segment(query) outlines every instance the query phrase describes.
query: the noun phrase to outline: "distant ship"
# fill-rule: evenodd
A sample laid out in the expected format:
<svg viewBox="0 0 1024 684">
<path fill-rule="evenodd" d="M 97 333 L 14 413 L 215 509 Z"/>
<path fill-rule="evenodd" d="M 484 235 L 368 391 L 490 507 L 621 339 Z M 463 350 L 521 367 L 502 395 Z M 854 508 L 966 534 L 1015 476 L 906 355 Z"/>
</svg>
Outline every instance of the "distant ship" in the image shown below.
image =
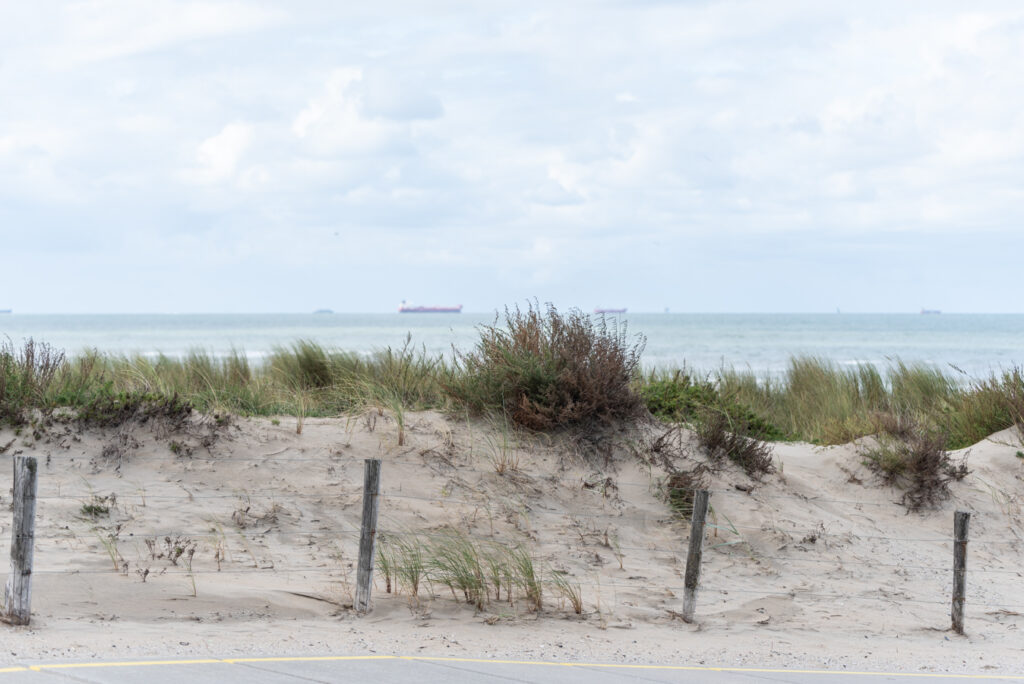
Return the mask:
<svg viewBox="0 0 1024 684">
<path fill-rule="evenodd" d="M 334 312 L 333 310 L 324 308 L 322 309 L 318 309 L 313 312 L 315 314 L 333 314 Z"/>
<path fill-rule="evenodd" d="M 417 306 L 407 305 L 404 300 L 398 308 L 398 313 L 461 313 L 463 305 L 451 306 Z"/>
<path fill-rule="evenodd" d="M 627 308 L 606 308 L 598 307 L 593 310 L 593 314 L 623 314 L 627 312 Z"/>
<path fill-rule="evenodd" d="M 0 309 L 0 314 L 10 314 L 12 313 L 12 309 Z"/>
<path fill-rule="evenodd" d="M 941 310 L 933 309 L 928 309 L 922 308 L 920 312 L 923 315 L 936 315 L 941 314 Z"/>
</svg>

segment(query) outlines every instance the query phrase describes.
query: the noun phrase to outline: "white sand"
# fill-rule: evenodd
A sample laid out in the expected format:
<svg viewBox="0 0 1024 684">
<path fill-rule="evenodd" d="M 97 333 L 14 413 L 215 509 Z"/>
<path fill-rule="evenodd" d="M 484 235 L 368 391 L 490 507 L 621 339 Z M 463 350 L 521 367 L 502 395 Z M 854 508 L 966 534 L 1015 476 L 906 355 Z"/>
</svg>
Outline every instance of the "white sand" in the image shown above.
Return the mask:
<svg viewBox="0 0 1024 684">
<path fill-rule="evenodd" d="M 969 450 L 970 477 L 953 485 L 954 497 L 936 510 L 911 514 L 898 504 L 901 492 L 879 485 L 850 446 L 823 449 L 804 444 L 776 445 L 777 472 L 747 494 L 734 487 L 756 484 L 733 468 L 712 478 L 714 519 L 707 541 L 696 625 L 679 621 L 688 530 L 657 496 L 658 468 L 646 468 L 619 447 L 610 461 L 588 464 L 551 439 L 517 437 L 518 470 L 499 476 L 490 461 L 501 449 L 501 432 L 431 413 L 407 415 L 407 445 L 398 447 L 395 421 L 372 413 L 357 419 L 307 420 L 300 436 L 293 420 L 239 420 L 206 448 L 201 444 L 210 427 L 199 423 L 173 435 L 152 424 L 79 434 L 72 426 L 55 425 L 39 438 L 0 430 L 0 447 L 14 439 L 1 474 L 10 482 L 9 457 L 16 451 L 37 456 L 41 463 L 32 624 L 27 628 L 0 627 L 0 662 L 249 654 L 417 654 L 606 662 L 643 662 L 878 670 L 1003 673 L 1024 671 L 1024 591 L 1021 510 L 1024 468 L 1015 431 L 1003 432 Z M 381 529 L 427 531 L 453 526 L 480 537 L 530 545 L 544 563 L 581 583 L 585 614 L 577 616 L 549 590 L 542 614 L 496 601 L 480 614 L 442 587 L 423 588 L 418 607 L 406 594 L 387 594 L 379 572 L 373 614 L 358 618 L 351 611 L 364 458 L 384 459 Z M 953 510 L 972 511 L 965 638 L 949 632 Z M 184 566 L 153 557 L 145 538 L 164 546 L 164 537 L 192 539 L 197 544 L 192 566 L 196 593 Z M 112 493 L 117 497 L 109 515 L 89 520 L 81 506 Z M 119 572 L 100 539 L 115 533 Z M 182 442 L 192 456 L 171 454 L 169 441 Z M 10 519 L 5 520 L 0 545 L 9 545 Z M 122 456 L 101 457 L 114 444 Z"/>
</svg>

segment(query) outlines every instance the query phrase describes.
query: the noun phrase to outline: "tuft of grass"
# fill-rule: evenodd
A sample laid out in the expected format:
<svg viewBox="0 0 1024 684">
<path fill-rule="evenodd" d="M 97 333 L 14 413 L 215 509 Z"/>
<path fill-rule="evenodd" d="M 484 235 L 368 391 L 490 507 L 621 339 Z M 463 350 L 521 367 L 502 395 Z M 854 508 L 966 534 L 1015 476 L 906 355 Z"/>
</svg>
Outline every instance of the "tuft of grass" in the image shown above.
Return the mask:
<svg viewBox="0 0 1024 684">
<path fill-rule="evenodd" d="M 487 446 L 487 457 L 496 473 L 502 475 L 519 470 L 519 458 L 512 437 L 512 430 L 504 416 L 491 422 L 493 429 L 484 435 Z"/>
<path fill-rule="evenodd" d="M 557 593 L 567 599 L 578 613 L 582 611 L 579 588 L 554 572 L 548 580 L 541 578 L 530 551 L 521 545 L 512 546 L 473 538 L 460 530 L 446 529 L 429 533 L 381 534 L 377 559 L 386 584 L 397 592 L 399 586 L 406 588 L 412 601 L 418 602 L 419 587 L 425 582 L 448 586 L 454 598 L 471 604 L 483 611 L 491 600 L 504 600 L 512 604 L 518 599 L 524 599 L 532 610 L 541 611 L 543 604 L 543 585 L 546 580 Z"/>
<path fill-rule="evenodd" d="M 638 417 L 643 409 L 642 401 L 631 385 L 638 370 L 644 342 L 642 336 L 631 342 L 624 326 L 594 318 L 576 309 L 561 314 L 551 303 L 544 309 L 530 303 L 526 309 L 505 309 L 503 327 L 497 323 L 479 328 L 480 339 L 474 349 L 466 353 L 456 352 L 456 363 L 445 384 L 445 389 L 455 402 L 475 414 L 505 414 L 514 424 L 534 430 L 549 430 L 566 427 L 581 427 Z"/>
<path fill-rule="evenodd" d="M 386 593 L 392 593 L 396 572 L 396 563 L 395 559 L 396 551 L 395 547 L 390 543 L 387 535 L 381 534 L 378 541 L 376 559 L 376 566 L 385 580 L 385 589 Z M 397 586 L 394 587 L 397 593 Z"/>
<path fill-rule="evenodd" d="M 481 549 L 473 539 L 463 533 L 452 530 L 441 534 L 437 540 L 431 545 L 428 563 L 432 580 L 449 587 L 454 597 L 461 591 L 467 603 L 475 605 L 478 610 L 482 610 L 487 600 L 487 593 Z"/>
<path fill-rule="evenodd" d="M 521 546 L 516 546 L 508 550 L 510 565 L 512 569 L 513 582 L 521 590 L 532 609 L 541 612 L 543 605 L 543 589 L 541 580 L 535 569 L 533 558 L 528 549 Z"/>
<path fill-rule="evenodd" d="M 551 576 L 551 584 L 557 594 L 569 601 L 574 613 L 578 615 L 582 614 L 583 609 L 582 594 L 580 584 L 571 582 L 565 572 L 552 571 Z"/>
<path fill-rule="evenodd" d="M 876 435 L 874 445 L 862 448 L 861 453 L 865 464 L 876 473 L 887 483 L 904 489 L 902 503 L 910 510 L 915 511 L 935 506 L 950 497 L 950 482 L 962 480 L 969 473 L 965 457 L 958 461 L 952 460 L 945 448 L 947 436 L 915 423 L 905 421 L 891 426 Z"/>
</svg>

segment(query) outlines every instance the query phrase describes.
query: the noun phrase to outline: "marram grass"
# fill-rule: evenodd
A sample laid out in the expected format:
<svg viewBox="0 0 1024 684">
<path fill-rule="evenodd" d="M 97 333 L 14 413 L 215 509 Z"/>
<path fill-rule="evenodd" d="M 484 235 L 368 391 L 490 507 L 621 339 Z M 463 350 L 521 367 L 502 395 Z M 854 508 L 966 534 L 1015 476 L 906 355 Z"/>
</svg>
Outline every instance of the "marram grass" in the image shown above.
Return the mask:
<svg viewBox="0 0 1024 684">
<path fill-rule="evenodd" d="M 452 358 L 429 354 L 410 343 L 364 355 L 326 348 L 309 339 L 276 349 L 263 363 L 251 363 L 240 350 L 218 357 L 198 349 L 181 358 L 116 355 L 90 350 L 70 359 L 60 350 L 29 340 L 19 348 L 9 341 L 0 345 L 0 422 L 16 424 L 58 407 L 77 408 L 82 416 L 101 416 L 103 424 L 141 402 L 161 401 L 177 410 L 189 407 L 205 413 L 227 413 L 245 416 L 336 416 L 376 407 L 404 418 L 404 411 L 430 409 L 494 417 L 504 424 L 541 430 L 635 419 L 638 406 L 665 420 L 692 424 L 709 411 L 726 416 L 730 426 L 762 441 L 800 440 L 823 444 L 844 443 L 907 419 L 943 437 L 947 449 L 969 446 L 1000 430 L 1024 423 L 1024 368 L 1017 367 L 980 379 L 970 379 L 955 371 L 897 361 L 882 369 L 868 364 L 844 368 L 824 358 L 794 356 L 784 374 L 767 377 L 727 368 L 703 375 L 687 369 L 641 373 L 638 364 L 643 342 L 631 343 L 622 332 L 588 324 L 579 317 L 532 310 L 507 314 L 511 333 L 495 325 L 483 327 L 478 350 Z"/>
</svg>

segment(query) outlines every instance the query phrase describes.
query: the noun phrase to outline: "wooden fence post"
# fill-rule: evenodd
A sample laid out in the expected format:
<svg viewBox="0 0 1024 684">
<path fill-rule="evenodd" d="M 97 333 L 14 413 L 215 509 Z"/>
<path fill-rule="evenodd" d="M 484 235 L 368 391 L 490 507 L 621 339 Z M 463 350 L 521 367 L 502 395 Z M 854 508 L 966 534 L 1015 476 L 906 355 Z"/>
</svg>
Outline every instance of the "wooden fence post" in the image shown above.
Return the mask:
<svg viewBox="0 0 1024 684">
<path fill-rule="evenodd" d="M 13 496 L 14 510 L 11 543 L 11 560 L 10 573 L 5 587 L 3 620 L 9 624 L 26 625 L 30 622 L 30 608 L 37 482 L 37 461 L 35 457 L 27 456 L 16 456 L 13 460 Z"/>
<path fill-rule="evenodd" d="M 964 610 L 966 583 L 966 568 L 968 533 L 970 513 L 956 510 L 954 522 L 954 561 L 953 572 L 952 621 L 952 628 L 957 634 L 964 635 Z"/>
<path fill-rule="evenodd" d="M 364 464 L 364 479 L 362 520 L 354 608 L 359 613 L 368 613 L 371 609 L 371 595 L 375 554 L 375 547 L 381 483 L 381 459 L 365 459 Z"/>
<path fill-rule="evenodd" d="M 693 620 L 696 603 L 697 590 L 699 582 L 705 521 L 709 505 L 709 492 L 705 490 L 696 490 L 694 497 L 689 546 L 685 571 L 684 586 L 683 620 L 690 624 Z"/>
</svg>

